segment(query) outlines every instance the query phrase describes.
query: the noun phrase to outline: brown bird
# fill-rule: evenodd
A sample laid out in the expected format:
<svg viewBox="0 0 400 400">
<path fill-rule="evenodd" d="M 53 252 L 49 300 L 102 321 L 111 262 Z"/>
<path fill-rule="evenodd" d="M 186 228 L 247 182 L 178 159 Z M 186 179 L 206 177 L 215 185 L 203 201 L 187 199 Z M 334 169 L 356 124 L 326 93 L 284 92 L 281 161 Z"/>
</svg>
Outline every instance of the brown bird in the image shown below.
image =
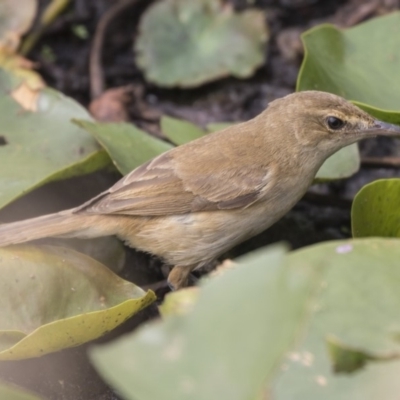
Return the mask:
<svg viewBox="0 0 400 400">
<path fill-rule="evenodd" d="M 170 285 L 176 289 L 185 285 L 190 271 L 211 261 L 235 245 L 263 231 L 287 213 L 304 194 L 324 161 L 336 151 L 359 140 L 379 135 L 400 135 L 400 127 L 377 120 L 339 96 L 317 91 L 306 91 L 289 95 L 270 103 L 266 110 L 252 120 L 233 126 L 173 149 L 138 167 L 106 191 L 77 208 L 24 221 L 0 225 L 0 247 L 50 236 L 88 238 L 115 234 L 130 246 L 158 256 L 173 267 L 168 278 Z"/>
</svg>

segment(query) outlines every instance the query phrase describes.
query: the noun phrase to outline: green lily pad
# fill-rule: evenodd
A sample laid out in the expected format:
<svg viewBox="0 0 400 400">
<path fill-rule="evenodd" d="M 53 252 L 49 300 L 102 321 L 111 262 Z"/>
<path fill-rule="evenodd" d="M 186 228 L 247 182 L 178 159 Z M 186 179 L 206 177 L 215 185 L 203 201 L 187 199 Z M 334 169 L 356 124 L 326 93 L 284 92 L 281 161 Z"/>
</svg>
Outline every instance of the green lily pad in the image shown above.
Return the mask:
<svg viewBox="0 0 400 400">
<path fill-rule="evenodd" d="M 240 123 L 238 122 L 215 122 L 207 125 L 207 131 L 211 133 L 214 132 L 224 129 L 237 123 Z"/>
<path fill-rule="evenodd" d="M 162 316 L 181 315 L 187 314 L 188 312 L 192 311 L 193 307 L 197 303 L 200 292 L 200 289 L 197 287 L 187 287 L 174 292 L 168 293 L 165 297 L 163 303 L 159 306 L 159 310 Z"/>
<path fill-rule="evenodd" d="M 87 238 L 84 240 L 77 238 L 46 238 L 36 243 L 70 248 L 80 253 L 82 253 L 98 261 L 106 266 L 114 272 L 118 274 L 123 268 L 125 264 L 126 256 L 125 248 L 122 242 L 114 236 L 103 236 L 105 237 Z"/>
<path fill-rule="evenodd" d="M 81 120 L 74 120 L 75 124 L 91 133 L 106 150 L 109 154 L 114 163 L 120 172 L 124 175 L 128 173 L 138 166 L 164 152 L 172 148 L 172 145 L 154 137 L 130 124 L 124 123 L 97 123 Z"/>
<path fill-rule="evenodd" d="M 13 385 L 14 386 L 4 384 L 0 384 L 0 399 L 5 400 L 40 400 L 40 398 L 22 389 L 18 388 Z"/>
<path fill-rule="evenodd" d="M 0 282 L 1 311 L 0 316 L 0 360 L 13 360 L 40 356 L 45 354 L 81 344 L 98 337 L 113 329 L 156 299 L 153 292 L 145 292 L 133 284 L 123 280 L 94 259 L 70 249 L 51 246 L 14 246 L 0 249 L 0 269 L 2 278 Z"/>
<path fill-rule="evenodd" d="M 149 7 L 140 21 L 139 32 L 135 47 L 137 64 L 144 72 L 147 80 L 166 87 L 178 86 L 183 87 L 194 87 L 213 80 L 230 75 L 242 78 L 248 77 L 264 62 L 265 52 L 265 45 L 268 38 L 268 33 L 263 12 L 255 9 L 248 9 L 240 13 L 235 12 L 230 4 L 219 0 L 164 0 Z"/>
<path fill-rule="evenodd" d="M 358 147 L 359 146 L 355 143 L 340 150 L 328 158 L 321 167 L 317 173 L 315 178 L 317 182 L 334 180 L 346 178 L 351 176 L 356 173 L 359 169 L 360 165 L 360 157 Z"/>
<path fill-rule="evenodd" d="M 162 322 L 154 322 L 111 344 L 93 349 L 91 357 L 97 369 L 125 398 L 145 400 L 174 399 L 196 400 L 225 399 L 236 400 L 253 399 L 259 394 L 264 381 L 275 373 L 275 367 L 292 342 L 306 311 L 307 301 L 316 281 L 313 276 L 304 271 L 299 274 L 296 269 L 283 267 L 282 263 L 284 254 L 282 247 L 273 247 L 247 257 L 243 264 L 209 281 L 202 286 L 198 302 L 189 314 L 168 317 Z M 157 375 L 157 385 L 153 383 Z"/>
<path fill-rule="evenodd" d="M 105 166 L 110 162 L 108 156 L 100 148 L 94 139 L 83 130 L 69 122 L 72 117 L 90 118 L 87 112 L 76 102 L 51 89 L 41 89 L 37 91 L 33 91 L 26 86 L 23 92 L 17 90 L 25 86 L 15 86 L 20 80 L 0 69 L 0 208 L 33 189 L 50 181 L 80 174 L 88 173 Z M 26 109 L 22 104 L 32 100 L 32 110 Z M 13 96 L 18 92 L 17 101 Z"/>
<path fill-rule="evenodd" d="M 281 367 L 281 371 L 271 390 L 273 399 L 282 400 L 307 399 L 348 400 L 373 400 L 377 399 L 396 400 L 400 389 L 399 375 L 400 370 L 399 351 L 400 319 L 398 311 L 400 307 L 400 292 L 398 288 L 400 280 L 400 240 L 375 238 L 328 242 L 316 245 L 291 253 L 288 258 L 288 265 L 300 271 L 312 265 L 321 271 L 320 287 L 310 305 L 311 312 L 309 326 L 305 329 L 303 338 L 287 356 Z"/>
<path fill-rule="evenodd" d="M 262 252 L 249 261 L 240 260 L 244 265 L 231 270 L 204 285 L 200 290 L 198 301 L 183 315 L 167 316 L 164 323 L 154 323 L 115 343 L 95 350 L 91 356 L 100 372 L 126 397 L 150 400 L 162 398 L 191 399 L 227 398 L 241 400 L 255 398 L 258 392 L 257 382 L 269 380 L 267 396 L 279 400 L 312 399 L 353 400 L 396 400 L 400 389 L 399 375 L 400 297 L 398 286 L 400 279 L 400 240 L 375 238 L 327 242 L 293 252 L 282 261 Z M 288 336 L 288 328 L 279 325 L 284 321 L 288 324 L 292 323 L 290 330 L 301 331 L 302 335 L 271 378 L 271 363 L 289 342 L 275 336 L 275 330 Z M 145 365 L 161 378 L 157 385 L 142 371 Z M 297 310 L 293 309 L 295 287 L 299 302 Z M 300 312 L 305 301 L 309 313 Z"/>
<path fill-rule="evenodd" d="M 400 179 L 386 179 L 373 182 L 363 187 L 357 194 L 354 199 L 351 212 L 352 218 L 352 231 L 354 237 L 382 236 L 383 237 L 400 237 Z"/>
<path fill-rule="evenodd" d="M 399 77 L 400 65 L 400 59 L 397 55 L 400 44 L 400 11 L 365 22 L 350 29 L 342 30 L 328 24 L 324 24 L 310 30 L 303 34 L 303 40 L 305 48 L 305 55 L 297 83 L 297 90 L 320 90 L 334 93 L 346 98 L 352 100 L 367 111 L 379 118 L 392 122 L 398 122 L 400 119 L 398 110 L 400 109 L 400 81 Z M 386 113 L 397 114 L 395 121 L 386 117 Z"/>
<path fill-rule="evenodd" d="M 200 138 L 206 134 L 203 130 L 196 125 L 188 121 L 183 120 L 174 118 L 167 116 L 162 116 L 160 123 L 161 129 L 164 134 L 170 141 L 176 145 L 181 145 L 193 140 Z"/>
</svg>

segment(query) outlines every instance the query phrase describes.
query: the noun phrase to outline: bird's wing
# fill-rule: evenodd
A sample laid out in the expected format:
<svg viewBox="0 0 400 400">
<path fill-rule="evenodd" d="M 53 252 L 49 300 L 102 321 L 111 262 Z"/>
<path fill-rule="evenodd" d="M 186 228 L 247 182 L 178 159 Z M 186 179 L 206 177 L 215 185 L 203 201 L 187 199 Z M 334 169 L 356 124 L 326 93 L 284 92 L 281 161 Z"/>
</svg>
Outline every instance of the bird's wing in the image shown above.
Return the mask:
<svg viewBox="0 0 400 400">
<path fill-rule="evenodd" d="M 203 157 L 195 157 L 191 160 L 178 162 L 173 152 L 169 151 L 142 165 L 123 178 L 107 191 L 98 196 L 77 209 L 86 213 L 155 216 L 179 214 L 209 210 L 245 208 L 258 200 L 261 192 L 270 178 L 269 169 L 256 167 L 250 163 L 243 165 L 238 169 L 232 168 L 232 160 L 225 159 L 219 155 L 217 162 L 217 168 L 213 167 L 208 155 L 203 161 Z"/>
</svg>

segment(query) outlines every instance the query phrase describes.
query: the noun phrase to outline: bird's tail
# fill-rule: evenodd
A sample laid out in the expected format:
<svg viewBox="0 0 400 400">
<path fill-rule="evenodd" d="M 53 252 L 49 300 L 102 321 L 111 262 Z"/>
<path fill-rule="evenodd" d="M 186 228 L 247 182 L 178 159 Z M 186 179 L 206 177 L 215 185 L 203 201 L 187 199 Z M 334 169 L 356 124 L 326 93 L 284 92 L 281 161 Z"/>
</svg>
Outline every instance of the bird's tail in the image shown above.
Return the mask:
<svg viewBox="0 0 400 400">
<path fill-rule="evenodd" d="M 51 214 L 21 221 L 12 223 L 0 224 L 0 247 L 48 237 L 80 237 L 85 238 L 99 236 L 95 231 L 95 220 L 97 216 L 93 215 L 78 214 L 74 214 L 70 211 L 65 211 L 59 213 Z"/>
</svg>

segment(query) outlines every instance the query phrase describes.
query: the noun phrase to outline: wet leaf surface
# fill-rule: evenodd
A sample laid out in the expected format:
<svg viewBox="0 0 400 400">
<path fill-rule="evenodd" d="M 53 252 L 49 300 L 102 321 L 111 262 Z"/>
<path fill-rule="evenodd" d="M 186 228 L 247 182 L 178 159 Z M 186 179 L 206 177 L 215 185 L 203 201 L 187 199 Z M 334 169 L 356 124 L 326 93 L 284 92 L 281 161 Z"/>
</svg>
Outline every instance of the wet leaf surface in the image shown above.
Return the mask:
<svg viewBox="0 0 400 400">
<path fill-rule="evenodd" d="M 303 40 L 305 48 L 305 57 L 297 80 L 297 90 L 320 90 L 334 93 L 353 101 L 358 105 L 378 118 L 391 122 L 400 123 L 400 113 L 396 110 L 400 109 L 400 82 L 399 78 L 400 60 L 397 56 L 400 43 L 400 11 L 365 22 L 347 30 L 341 30 L 329 24 L 321 25 L 306 32 L 303 36 Z"/>
<path fill-rule="evenodd" d="M 219 0 L 193 0 L 189 2 L 180 0 L 168 0 L 151 5 L 140 21 L 139 32 L 135 46 L 138 65 L 144 70 L 146 78 L 160 86 L 167 86 L 193 87 L 231 74 L 237 77 L 243 78 L 251 76 L 255 69 L 264 62 L 265 45 L 268 35 L 263 12 L 255 9 L 249 9 L 240 13 L 234 12 L 232 6 Z"/>
<path fill-rule="evenodd" d="M 386 179 L 373 182 L 363 187 L 358 193 L 354 199 L 352 209 L 352 231 L 354 237 L 366 237 L 370 236 L 393 237 L 400 237 L 400 179 Z"/>
<path fill-rule="evenodd" d="M 95 123 L 76 119 L 75 123 L 79 126 L 85 129 L 93 135 L 106 150 L 120 172 L 124 175 L 128 173 L 143 163 L 172 148 L 173 146 L 165 142 L 150 135 L 144 131 L 137 128 L 134 125 L 125 123 Z"/>
<path fill-rule="evenodd" d="M 319 289 L 311 304 L 310 322 L 297 346 L 288 355 L 282 366 L 280 375 L 273 387 L 273 395 L 277 400 L 312 399 L 332 399 L 339 400 L 356 399 L 371 400 L 379 398 L 395 400 L 400 389 L 398 377 L 400 365 L 398 358 L 400 347 L 399 339 L 400 321 L 398 310 L 400 306 L 400 293 L 398 289 L 400 282 L 400 241 L 396 239 L 382 239 L 373 238 L 328 242 L 302 249 L 292 253 L 288 258 L 288 262 L 291 267 L 301 270 L 312 265 L 322 271 Z"/>
<path fill-rule="evenodd" d="M 239 400 L 254 398 L 259 392 L 264 381 L 274 373 L 274 368 L 290 345 L 305 313 L 306 303 L 315 282 L 305 270 L 298 274 L 296 270 L 287 268 L 282 265 L 284 253 L 282 247 L 274 247 L 248 256 L 242 260 L 243 264 L 210 281 L 202 287 L 198 302 L 189 314 L 167 317 L 164 322 L 155 322 L 112 344 L 94 349 L 91 355 L 96 367 L 105 378 L 127 398 L 137 398 L 142 400 L 169 399 L 201 399 L 208 400 L 212 398 Z M 149 368 L 160 378 L 154 386 L 154 375 L 146 373 Z"/>
<path fill-rule="evenodd" d="M 16 101 L 9 92 L 15 87 L 15 77 L 0 69 L 0 134 L 3 144 L 0 148 L 0 208 L 22 195 L 47 182 L 72 176 L 87 173 L 103 167 L 109 163 L 109 159 L 92 137 L 83 130 L 70 122 L 73 117 L 89 117 L 87 113 L 78 103 L 56 91 L 51 89 L 44 88 L 37 91 L 37 97 L 33 99 L 34 110 L 28 110 L 22 105 L 23 101 Z"/>
<path fill-rule="evenodd" d="M 34 357 L 81 344 L 96 338 L 113 329 L 154 300 L 153 292 L 145 292 L 135 285 L 120 278 L 94 259 L 70 249 L 51 246 L 13 246 L 0 249 L 0 267 L 2 278 L 0 282 L 0 293 L 2 308 L 0 315 L 0 360 L 11 360 Z"/>
</svg>

